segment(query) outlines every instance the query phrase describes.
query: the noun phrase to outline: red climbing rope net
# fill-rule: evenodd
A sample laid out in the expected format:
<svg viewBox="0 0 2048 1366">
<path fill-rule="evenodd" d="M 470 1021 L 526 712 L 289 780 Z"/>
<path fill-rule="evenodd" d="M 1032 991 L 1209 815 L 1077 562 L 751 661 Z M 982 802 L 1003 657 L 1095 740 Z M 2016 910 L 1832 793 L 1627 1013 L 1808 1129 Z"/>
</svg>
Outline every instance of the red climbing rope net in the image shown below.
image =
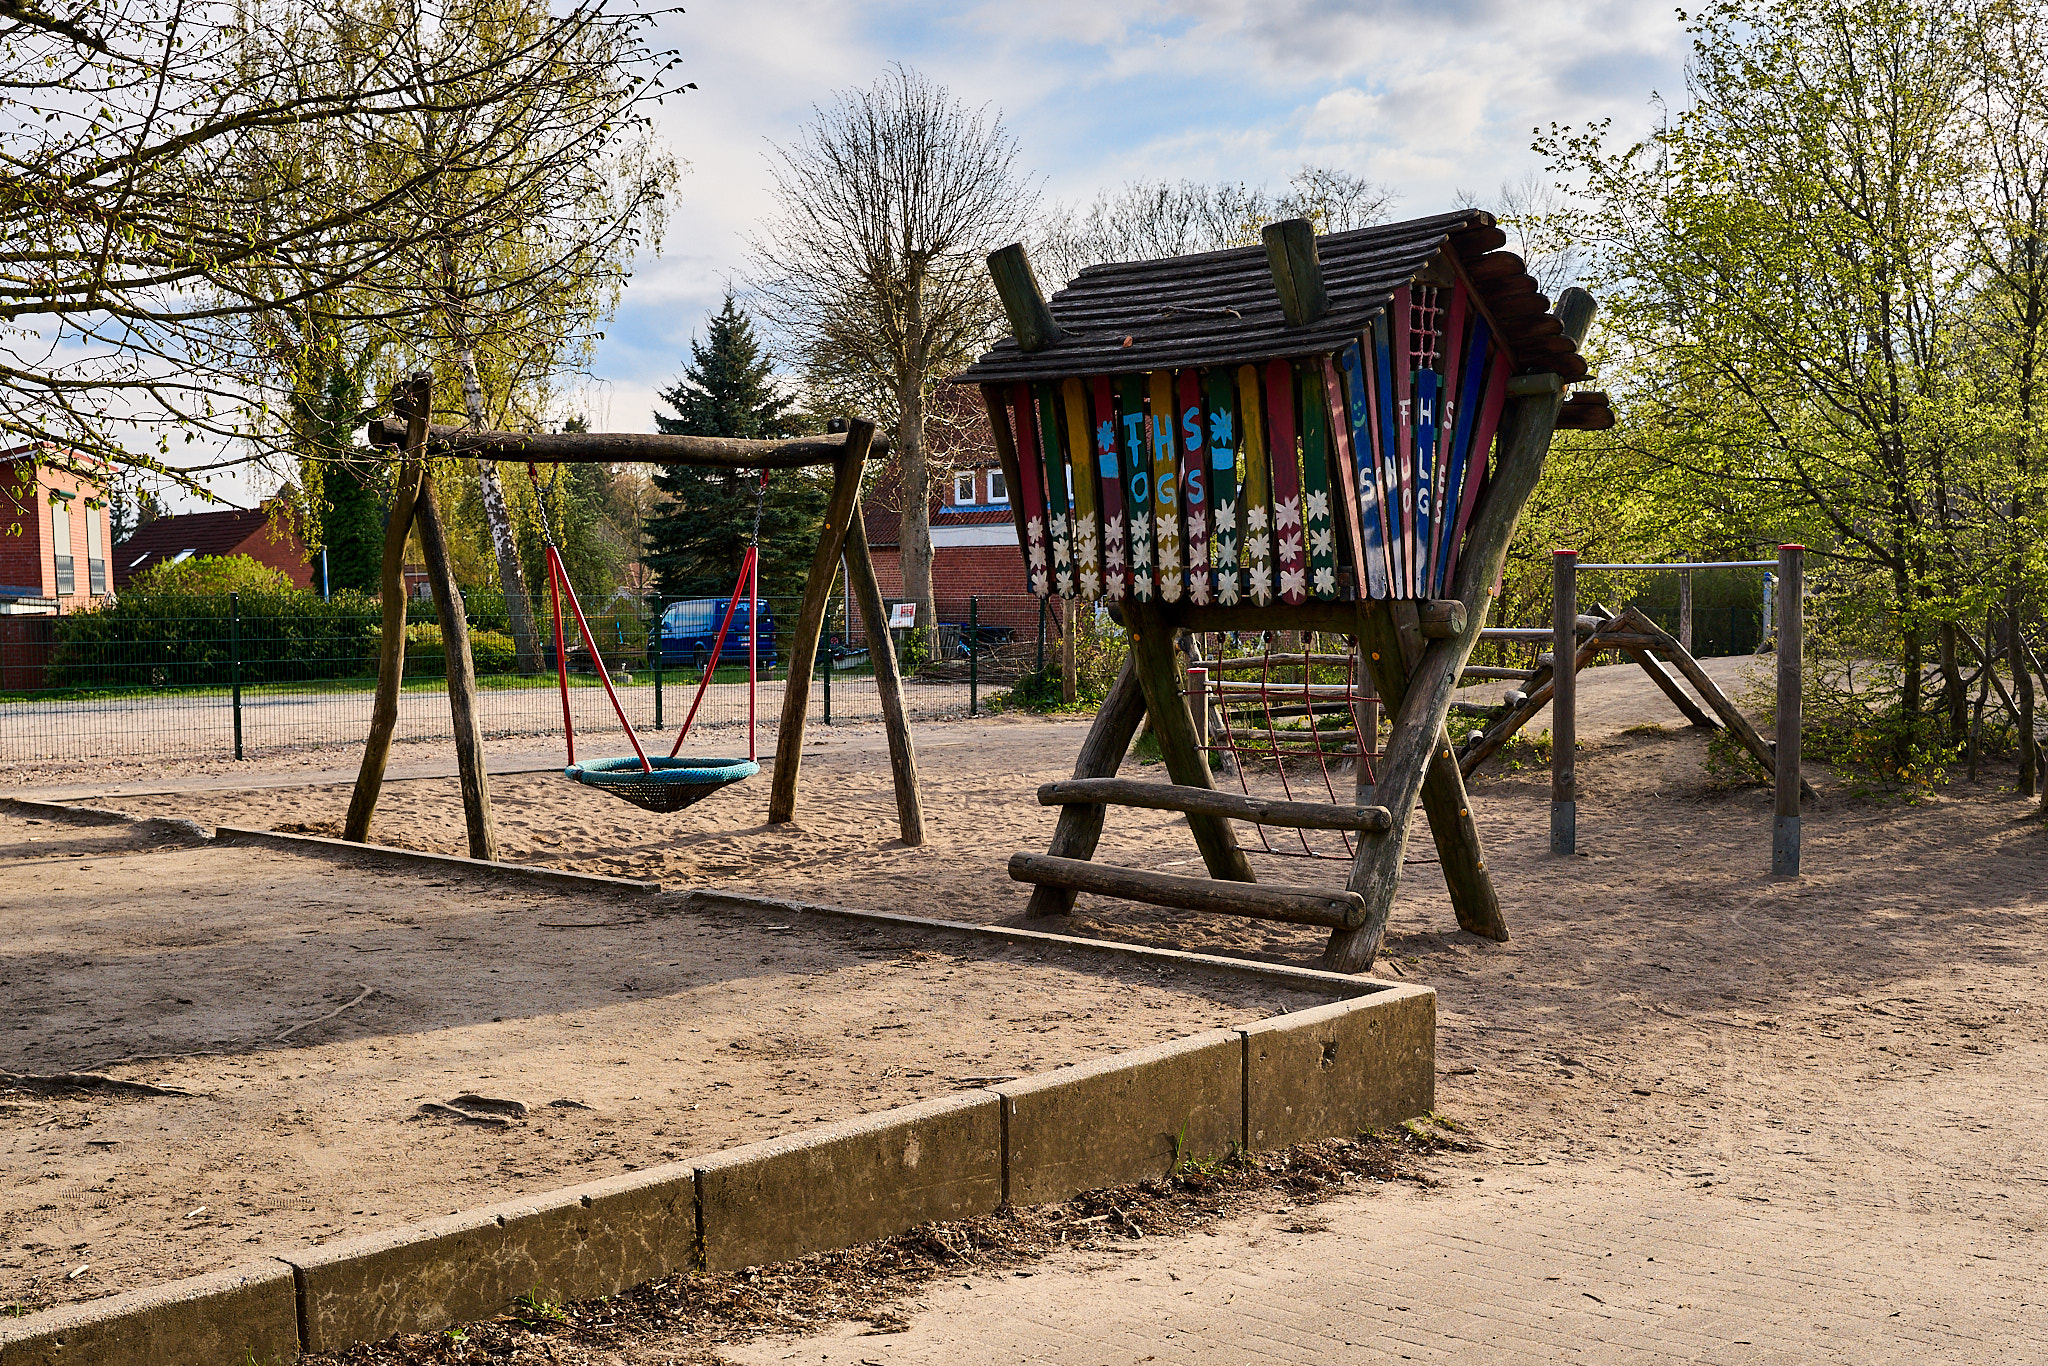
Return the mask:
<svg viewBox="0 0 2048 1366">
<path fill-rule="evenodd" d="M 1234 780 L 1245 795 L 1313 800 L 1319 784 L 1323 802 L 1351 806 L 1372 783 L 1381 705 L 1368 680 L 1362 678 L 1355 649 L 1346 638 L 1307 632 L 1197 637 L 1213 645 L 1190 663 L 1189 702 L 1220 784 Z M 1275 830 L 1257 824 L 1259 851 L 1277 856 L 1352 859 L 1355 839 L 1348 831 Z"/>
</svg>

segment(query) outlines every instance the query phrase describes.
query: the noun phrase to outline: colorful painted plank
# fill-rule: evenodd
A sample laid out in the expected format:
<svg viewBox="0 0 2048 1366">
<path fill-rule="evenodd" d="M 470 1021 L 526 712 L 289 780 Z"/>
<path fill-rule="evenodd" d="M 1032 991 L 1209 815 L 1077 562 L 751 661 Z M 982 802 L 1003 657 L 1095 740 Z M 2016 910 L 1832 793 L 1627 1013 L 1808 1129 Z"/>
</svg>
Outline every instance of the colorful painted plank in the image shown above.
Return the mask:
<svg viewBox="0 0 2048 1366">
<path fill-rule="evenodd" d="M 1029 385 L 1020 383 L 1010 386 L 1009 393 L 1015 444 L 1017 450 L 1026 535 L 1025 553 L 1027 576 L 1033 593 L 1041 597 L 1051 596 L 1051 579 L 1047 538 L 1047 516 L 1043 478 L 1044 466 L 1038 439 L 1034 397 Z"/>
<path fill-rule="evenodd" d="M 1466 530 L 1483 493 L 1490 455 L 1504 406 L 1512 362 L 1504 347 L 1493 345 L 1490 350 L 1484 396 L 1478 401 L 1479 413 L 1468 458 L 1464 492 L 1446 577 L 1447 584 L 1455 573 Z"/>
<path fill-rule="evenodd" d="M 1145 383 L 1143 375 L 1135 373 L 1118 377 L 1115 383 L 1119 437 L 1125 458 L 1125 501 L 1132 594 L 1140 601 L 1150 601 L 1155 593 L 1155 550 L 1151 467 L 1148 455 L 1145 406 Z"/>
<path fill-rule="evenodd" d="M 1123 453 L 1120 446 L 1116 404 L 1109 376 L 1093 376 L 1091 382 L 1094 436 L 1102 519 L 1104 595 L 1113 602 L 1123 600 L 1132 582 L 1126 545 L 1127 531 L 1123 485 Z"/>
<path fill-rule="evenodd" d="M 1293 364 L 1286 360 L 1273 360 L 1263 367 L 1265 410 L 1272 489 L 1277 592 L 1283 601 L 1295 605 L 1307 600 L 1307 584 L 1301 460 L 1297 428 L 1297 389 Z"/>
<path fill-rule="evenodd" d="M 1184 573 L 1177 399 L 1172 371 L 1160 370 L 1148 374 L 1147 430 L 1152 476 L 1155 577 L 1161 599 L 1169 603 L 1179 602 L 1183 594 Z"/>
<path fill-rule="evenodd" d="M 1210 462 L 1209 494 L 1212 506 L 1211 566 L 1217 600 L 1226 605 L 1238 603 L 1242 588 L 1241 570 L 1242 534 L 1240 466 L 1241 426 L 1236 420 L 1235 384 L 1229 370 L 1219 368 L 1207 372 L 1204 378 Z"/>
<path fill-rule="evenodd" d="M 1449 289 L 1449 303 L 1443 318 L 1440 348 L 1441 395 L 1438 427 L 1435 486 L 1437 490 L 1427 595 L 1440 596 L 1438 589 L 1448 570 L 1448 547 L 1455 534 L 1456 521 L 1463 492 L 1456 444 L 1459 418 L 1463 407 L 1463 360 L 1467 347 L 1469 299 L 1462 277 Z"/>
<path fill-rule="evenodd" d="M 1200 372 L 1192 368 L 1182 370 L 1176 378 L 1181 500 L 1184 512 L 1185 532 L 1186 580 L 1188 597 L 1196 605 L 1207 605 L 1211 600 L 1210 523 L 1208 434 Z"/>
<path fill-rule="evenodd" d="M 1371 382 L 1375 370 L 1367 345 L 1349 344 L 1338 354 L 1344 381 L 1347 424 L 1350 430 L 1358 516 L 1361 525 L 1364 574 L 1360 591 L 1371 598 L 1384 599 L 1390 595 L 1388 524 L 1381 496 L 1376 388 Z"/>
<path fill-rule="evenodd" d="M 1394 453 L 1400 515 L 1400 542 L 1402 569 L 1396 597 L 1417 597 L 1419 584 L 1418 546 L 1415 531 L 1416 474 L 1414 440 L 1414 402 L 1411 341 L 1412 337 L 1412 288 L 1404 285 L 1396 289 L 1389 308 L 1391 357 L 1390 364 L 1391 390 L 1395 420 Z"/>
<path fill-rule="evenodd" d="M 1042 382 L 1032 385 L 1038 422 L 1049 539 L 1053 569 L 1052 590 L 1063 598 L 1074 593 L 1068 461 L 1063 448 L 1063 425 L 1058 408 L 1057 391 L 1051 383 Z"/>
<path fill-rule="evenodd" d="M 1352 594 L 1359 597 L 1371 596 L 1359 497 L 1359 480 L 1352 450 L 1350 412 L 1344 380 L 1332 355 L 1320 357 L 1320 394 L 1326 407 L 1331 438 L 1332 497 L 1336 507 L 1336 522 L 1340 532 L 1339 561 L 1350 568 Z M 1352 346 L 1350 366 L 1356 368 L 1356 346 Z"/>
<path fill-rule="evenodd" d="M 1066 446 L 1071 463 L 1072 509 L 1072 530 L 1076 591 L 1083 600 L 1096 600 L 1102 595 L 1101 522 L 1098 512 L 1099 499 L 1093 437 L 1085 385 L 1078 378 L 1069 378 L 1061 384 L 1061 396 L 1067 436 Z"/>
<path fill-rule="evenodd" d="M 1271 518 L 1271 481 L 1265 422 L 1261 411 L 1260 376 L 1257 367 L 1245 364 L 1236 371 L 1240 419 L 1243 435 L 1244 482 L 1239 508 L 1244 527 L 1243 536 L 1249 567 L 1249 592 L 1261 607 L 1270 603 L 1274 589 L 1274 563 Z"/>
<path fill-rule="evenodd" d="M 1488 331 L 1484 320 L 1465 311 L 1462 283 L 1453 310 L 1462 331 L 1456 350 L 1450 353 L 1459 357 L 1459 369 L 1451 374 L 1451 399 L 1446 406 L 1448 460 L 1445 486 L 1452 500 L 1445 508 L 1434 559 L 1435 570 L 1431 588 L 1431 596 L 1442 596 L 1455 555 L 1460 529 L 1464 522 L 1468 472 L 1474 432 L 1479 415 L 1479 398 L 1483 389 L 1487 363 Z"/>
<path fill-rule="evenodd" d="M 1400 495 L 1398 422 L 1390 314 L 1384 310 L 1369 321 L 1374 363 L 1372 379 L 1377 421 L 1377 439 L 1373 465 L 1379 477 L 1379 497 L 1384 517 L 1390 597 L 1406 597 L 1407 562 L 1404 552 L 1404 525 Z"/>
<path fill-rule="evenodd" d="M 1302 489 L 1302 528 L 1305 542 L 1309 594 L 1319 599 L 1334 599 L 1338 596 L 1336 526 L 1333 519 L 1331 479 L 1332 446 L 1328 407 L 1324 397 L 1319 363 L 1311 362 L 1296 368 L 1293 379 L 1300 398 Z"/>
</svg>

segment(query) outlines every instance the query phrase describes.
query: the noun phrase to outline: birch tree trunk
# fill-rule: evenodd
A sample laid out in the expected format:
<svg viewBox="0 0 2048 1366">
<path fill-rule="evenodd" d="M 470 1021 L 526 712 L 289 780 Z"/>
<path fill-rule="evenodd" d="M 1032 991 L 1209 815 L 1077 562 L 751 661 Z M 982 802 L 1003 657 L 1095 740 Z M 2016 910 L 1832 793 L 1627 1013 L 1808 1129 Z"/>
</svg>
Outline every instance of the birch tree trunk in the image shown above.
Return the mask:
<svg viewBox="0 0 2048 1366">
<path fill-rule="evenodd" d="M 922 384 L 913 379 L 900 389 L 897 435 L 903 501 L 899 526 L 899 556 L 904 596 L 917 604 L 917 629 L 929 631 L 928 640 L 935 642 L 937 620 L 933 579 L 933 554 L 930 532 L 930 475 L 926 457 Z"/>
<path fill-rule="evenodd" d="M 540 671 L 540 660 L 526 586 L 508 506 L 495 461 L 479 458 L 477 464 L 484 508 L 515 649 L 515 668 L 524 675 Z M 456 288 L 456 273 L 452 244 L 444 241 L 440 249 L 445 312 L 453 341 L 465 411 L 471 426 L 481 431 L 489 428 L 486 403 L 465 313 Z"/>
</svg>

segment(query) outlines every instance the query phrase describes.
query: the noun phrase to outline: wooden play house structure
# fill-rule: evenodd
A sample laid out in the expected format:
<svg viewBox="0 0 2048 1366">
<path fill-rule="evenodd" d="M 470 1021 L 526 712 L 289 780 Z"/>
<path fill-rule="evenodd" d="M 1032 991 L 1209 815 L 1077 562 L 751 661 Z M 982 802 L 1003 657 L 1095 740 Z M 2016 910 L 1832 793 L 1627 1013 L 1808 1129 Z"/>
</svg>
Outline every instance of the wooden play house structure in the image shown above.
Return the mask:
<svg viewBox="0 0 2048 1366">
<path fill-rule="evenodd" d="M 1067 914 L 1077 891 L 1329 927 L 1325 966 L 1355 973 L 1371 965 L 1384 932 L 1420 797 L 1461 928 L 1498 939 L 1507 933 L 1444 724 L 1451 697 L 1484 622 L 1517 520 L 1536 483 L 1555 428 L 1612 425 L 1605 394 L 1564 391 L 1588 374 L 1578 350 L 1595 310 L 1589 294 L 1568 289 L 1553 309 L 1488 213 L 1472 210 L 1320 237 L 1304 219 L 1268 225 L 1262 246 L 1087 269 L 1048 303 L 1020 246 L 999 250 L 988 262 L 1014 331 L 954 381 L 981 386 L 1005 472 L 1032 592 L 1107 604 L 1128 629 L 1129 655 L 1084 744 L 1072 778 L 1039 793 L 1062 810 L 1049 854 L 1017 853 L 1010 875 L 1033 885 L 1032 914 Z M 1393 724 L 1368 805 L 1267 801 L 1217 790 L 1184 694 L 1181 632 L 1326 632 L 1351 637 Z M 1356 848 L 1344 890 L 1257 884 L 1231 821 L 1350 831 Z M 1197 879 L 1091 862 L 1110 804 L 1184 812 L 1210 877 Z M 1171 783 L 1129 782 L 1114 777 L 1141 718 L 1149 716 Z"/>
<path fill-rule="evenodd" d="M 793 820 L 811 681 L 836 572 L 843 556 L 849 585 L 871 640 L 889 641 L 887 616 L 857 509 L 866 458 L 888 448 L 871 423 L 855 418 L 844 432 L 775 442 L 658 434 L 516 433 L 431 425 L 432 380 L 423 373 L 400 385 L 394 394 L 395 419 L 373 419 L 367 433 L 372 444 L 402 452 L 381 562 L 382 625 L 378 683 L 371 726 L 343 834 L 349 841 L 367 841 L 389 754 L 403 670 L 405 602 L 401 579 L 407 535 L 417 529 L 444 638 L 446 673 L 471 858 L 496 858 L 477 692 L 461 598 L 450 568 L 447 542 L 435 495 L 433 462 L 455 458 L 525 462 L 532 472 L 542 465 L 625 461 L 691 465 L 730 470 L 770 471 L 830 465 L 832 486 L 790 650 L 770 785 L 768 822 Z M 914 748 L 907 724 L 902 686 L 893 650 L 872 651 L 892 769 L 901 836 L 906 844 L 923 844 L 924 834 Z M 641 756 L 650 782 L 661 779 L 656 764 Z"/>
</svg>

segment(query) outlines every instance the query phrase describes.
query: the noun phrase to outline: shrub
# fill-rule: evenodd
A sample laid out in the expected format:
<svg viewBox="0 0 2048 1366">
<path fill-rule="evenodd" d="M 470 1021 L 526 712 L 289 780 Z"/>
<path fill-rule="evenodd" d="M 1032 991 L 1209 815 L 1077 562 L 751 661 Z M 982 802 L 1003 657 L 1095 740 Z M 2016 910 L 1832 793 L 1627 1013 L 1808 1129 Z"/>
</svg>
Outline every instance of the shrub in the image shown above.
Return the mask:
<svg viewBox="0 0 2048 1366">
<path fill-rule="evenodd" d="M 178 562 L 163 561 L 146 569 L 134 578 L 122 596 L 224 597 L 230 593 L 269 597 L 298 591 L 287 574 L 244 555 L 198 556 Z"/>
<path fill-rule="evenodd" d="M 446 653 L 441 627 L 431 623 L 417 623 L 406 626 L 405 677 L 410 678 L 439 678 L 446 674 Z M 514 641 L 507 635 L 497 631 L 474 629 L 470 633 L 471 657 L 476 675 L 510 673 L 514 671 L 516 655 Z M 369 633 L 365 671 L 375 674 L 381 639 L 381 623 L 374 623 Z"/>
</svg>

